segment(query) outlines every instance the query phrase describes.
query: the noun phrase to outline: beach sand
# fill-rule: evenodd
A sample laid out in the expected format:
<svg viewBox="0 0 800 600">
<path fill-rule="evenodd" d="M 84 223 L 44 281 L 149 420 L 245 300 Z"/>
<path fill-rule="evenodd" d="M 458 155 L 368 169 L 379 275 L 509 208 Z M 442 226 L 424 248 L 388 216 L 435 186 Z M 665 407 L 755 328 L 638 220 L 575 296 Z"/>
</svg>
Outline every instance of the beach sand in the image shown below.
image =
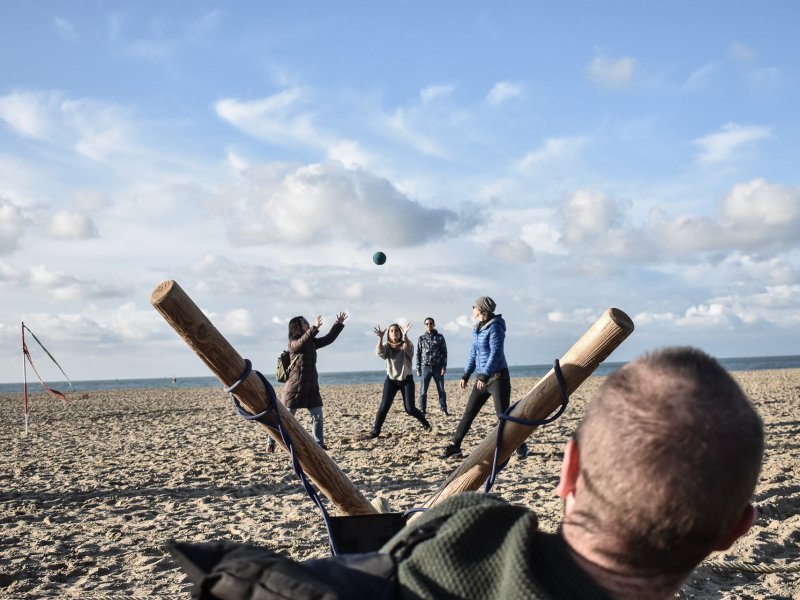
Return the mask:
<svg viewBox="0 0 800 600">
<path fill-rule="evenodd" d="M 0 532 L 0 597 L 19 598 L 64 597 L 97 598 L 189 597 L 189 583 L 164 549 L 166 540 L 195 541 L 230 540 L 267 545 L 300 560 L 329 554 L 323 520 L 295 478 L 286 453 L 267 454 L 265 430 L 238 417 L 221 388 L 130 390 L 71 394 L 66 404 L 37 393 L 30 398 L 30 431 L 25 436 L 21 395 L 0 395 Z M 711 557 L 714 563 L 701 565 L 687 581 L 680 595 L 687 598 L 800 598 L 800 573 L 758 573 L 736 570 L 743 567 L 770 570 L 800 565 L 800 486 L 798 479 L 800 416 L 800 369 L 735 373 L 764 418 L 767 438 L 765 464 L 754 499 L 760 515 L 753 529 L 727 552 Z M 368 499 L 382 497 L 398 512 L 420 506 L 444 481 L 457 464 L 437 458 L 452 433 L 466 401 L 466 392 L 447 382 L 451 417 L 440 415 L 433 388 L 428 413 L 435 431 L 425 434 L 416 421 L 403 413 L 399 395 L 379 439 L 362 442 L 358 437 L 369 430 L 380 398 L 381 384 L 323 387 L 327 451 Z M 525 461 L 513 458 L 492 489 L 507 500 L 535 508 L 543 530 L 555 531 L 561 514 L 561 501 L 554 495 L 564 443 L 577 424 L 601 378 L 591 378 L 572 396 L 569 408 L 559 420 L 536 431 L 528 442 L 532 453 Z M 495 427 L 492 403 L 485 407 L 463 445 L 467 452 Z M 534 379 L 514 380 L 514 400 L 521 397 L 536 383 Z M 304 427 L 311 427 L 307 410 L 297 414 Z"/>
</svg>

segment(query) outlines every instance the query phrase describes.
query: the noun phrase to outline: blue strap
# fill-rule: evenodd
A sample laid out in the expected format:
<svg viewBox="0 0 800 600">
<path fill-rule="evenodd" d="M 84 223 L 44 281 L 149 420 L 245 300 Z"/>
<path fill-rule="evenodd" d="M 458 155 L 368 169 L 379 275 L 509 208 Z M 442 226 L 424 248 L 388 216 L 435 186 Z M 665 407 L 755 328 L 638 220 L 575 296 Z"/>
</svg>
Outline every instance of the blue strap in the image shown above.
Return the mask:
<svg viewBox="0 0 800 600">
<path fill-rule="evenodd" d="M 555 358 L 554 363 L 554 371 L 562 396 L 562 402 L 558 411 L 553 415 L 547 418 L 539 420 L 529 420 L 511 416 L 510 414 L 517 405 L 519 401 L 510 406 L 503 414 L 499 416 L 499 422 L 496 437 L 496 445 L 493 458 L 492 471 L 485 481 L 484 492 L 488 493 L 491 489 L 499 472 L 508 464 L 510 458 L 501 464 L 498 464 L 503 433 L 506 421 L 510 421 L 516 423 L 529 426 L 535 426 L 544 425 L 552 422 L 561 416 L 565 410 L 568 404 L 569 398 L 566 388 L 566 384 L 561 370 L 559 360 Z"/>
<path fill-rule="evenodd" d="M 316 504 L 320 511 L 327 531 L 333 555 L 338 555 L 339 551 L 331 531 L 330 517 L 324 505 L 320 496 L 304 472 L 297 456 L 290 436 L 280 419 L 280 412 L 277 408 L 278 399 L 273 387 L 269 382 L 259 371 L 255 371 L 265 388 L 269 401 L 268 409 L 255 415 L 248 412 L 231 392 L 250 375 L 252 369 L 250 360 L 245 359 L 245 368 L 239 379 L 229 387 L 223 389 L 230 394 L 234 406 L 241 417 L 249 421 L 256 421 L 279 433 L 290 454 L 293 469 L 312 501 Z M 274 412 L 277 428 L 264 420 L 266 416 Z"/>
</svg>

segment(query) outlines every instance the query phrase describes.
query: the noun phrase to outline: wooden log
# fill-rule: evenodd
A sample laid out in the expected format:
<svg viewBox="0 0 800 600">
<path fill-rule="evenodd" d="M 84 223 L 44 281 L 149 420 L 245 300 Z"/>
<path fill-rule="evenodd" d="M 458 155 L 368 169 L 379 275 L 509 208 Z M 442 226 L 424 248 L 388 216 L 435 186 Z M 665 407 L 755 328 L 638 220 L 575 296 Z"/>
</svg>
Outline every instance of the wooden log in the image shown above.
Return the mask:
<svg viewBox="0 0 800 600">
<path fill-rule="evenodd" d="M 162 316 L 195 352 L 221 382 L 224 387 L 229 387 L 236 382 L 245 369 L 245 361 L 220 333 L 175 281 L 168 280 L 157 286 L 151 296 L 151 303 Z M 377 510 L 372 505 L 357 489 L 331 458 L 317 445 L 309 434 L 279 401 L 276 408 L 280 413 L 280 419 L 290 436 L 302 469 L 324 495 L 346 515 L 376 514 Z M 254 372 L 235 389 L 235 394 L 243 407 L 253 414 L 261 413 L 268 408 L 270 401 L 262 382 Z M 273 428 L 277 424 L 273 415 L 265 418 Z M 278 434 L 277 443 L 286 449 Z"/>
<path fill-rule="evenodd" d="M 568 394 L 574 392 L 595 370 L 630 334 L 634 328 L 632 320 L 621 310 L 611 307 L 590 327 L 559 361 Z M 432 507 L 453 494 L 480 489 L 491 472 L 496 442 L 496 427 L 449 477 L 445 483 L 428 499 L 424 506 Z M 528 393 L 516 406 L 510 415 L 527 420 L 543 420 L 556 411 L 562 404 L 562 395 L 554 370 L 552 368 Z M 506 421 L 504 429 L 499 459 L 500 464 L 509 459 L 511 455 L 535 430 L 538 426 L 528 426 Z"/>
</svg>

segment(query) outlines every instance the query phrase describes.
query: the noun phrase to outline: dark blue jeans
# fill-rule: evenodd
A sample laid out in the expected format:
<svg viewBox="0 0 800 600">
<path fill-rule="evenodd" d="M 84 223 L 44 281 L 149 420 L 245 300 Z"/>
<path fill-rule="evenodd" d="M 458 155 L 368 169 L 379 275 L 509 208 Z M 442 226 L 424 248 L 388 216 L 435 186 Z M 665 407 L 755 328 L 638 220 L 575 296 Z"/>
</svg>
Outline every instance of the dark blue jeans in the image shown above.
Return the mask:
<svg viewBox="0 0 800 600">
<path fill-rule="evenodd" d="M 421 366 L 421 385 L 419 399 L 419 405 L 423 415 L 426 411 L 427 405 L 427 391 L 432 377 L 437 389 L 440 408 L 443 412 L 447 412 L 446 395 L 444 381 L 444 377 L 441 373 L 442 369 L 441 366 Z"/>
<path fill-rule="evenodd" d="M 406 379 L 401 381 L 393 380 L 387 377 L 384 382 L 382 399 L 374 422 L 373 433 L 379 434 L 398 391 L 400 391 L 403 400 L 405 412 L 411 416 L 415 417 L 425 428 L 429 427 L 428 422 L 422 414 L 416 407 L 414 403 L 414 383 L 413 378 L 410 374 Z"/>
</svg>

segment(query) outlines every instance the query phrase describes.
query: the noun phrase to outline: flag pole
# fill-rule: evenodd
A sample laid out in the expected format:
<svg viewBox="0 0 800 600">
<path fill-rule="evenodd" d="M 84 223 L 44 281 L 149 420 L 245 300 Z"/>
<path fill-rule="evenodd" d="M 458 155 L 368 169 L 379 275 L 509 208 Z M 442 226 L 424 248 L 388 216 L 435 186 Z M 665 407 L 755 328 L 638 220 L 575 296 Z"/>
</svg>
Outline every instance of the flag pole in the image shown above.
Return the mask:
<svg viewBox="0 0 800 600">
<path fill-rule="evenodd" d="M 28 423 L 29 419 L 28 406 L 27 383 L 26 358 L 24 348 L 25 350 L 25 336 L 24 332 L 25 326 L 24 327 L 24 320 L 21 325 L 22 347 L 23 380 L 24 411 L 25 430 L 25 434 L 28 435 Z"/>
</svg>

